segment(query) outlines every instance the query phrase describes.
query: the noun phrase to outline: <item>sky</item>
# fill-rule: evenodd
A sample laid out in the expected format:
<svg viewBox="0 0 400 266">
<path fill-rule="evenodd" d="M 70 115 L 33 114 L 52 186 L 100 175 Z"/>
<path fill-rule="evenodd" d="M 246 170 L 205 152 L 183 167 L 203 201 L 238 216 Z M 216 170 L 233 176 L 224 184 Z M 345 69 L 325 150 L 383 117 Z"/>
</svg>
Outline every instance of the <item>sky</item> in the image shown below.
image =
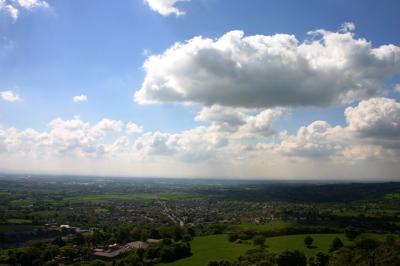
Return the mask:
<svg viewBox="0 0 400 266">
<path fill-rule="evenodd" d="M 271 1 L 260 0 L 242 1 L 216 0 L 121 0 L 117 2 L 102 0 L 69 1 L 19 0 L 0 0 L 0 172 L 147 177 L 196 177 L 286 179 L 398 180 L 400 171 L 400 32 L 399 1 Z"/>
</svg>

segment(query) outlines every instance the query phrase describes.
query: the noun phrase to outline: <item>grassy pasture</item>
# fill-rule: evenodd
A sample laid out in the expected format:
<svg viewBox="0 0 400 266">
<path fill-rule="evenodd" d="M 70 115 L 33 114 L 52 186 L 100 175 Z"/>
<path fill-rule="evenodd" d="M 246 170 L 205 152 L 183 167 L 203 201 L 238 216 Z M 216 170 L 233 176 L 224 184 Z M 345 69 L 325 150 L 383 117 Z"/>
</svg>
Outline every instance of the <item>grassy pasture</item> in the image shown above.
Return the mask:
<svg viewBox="0 0 400 266">
<path fill-rule="evenodd" d="M 192 266 L 202 266 L 207 265 L 208 261 L 215 260 L 228 260 L 232 261 L 237 259 L 241 255 L 251 248 L 256 248 L 250 242 L 246 244 L 240 244 L 229 242 L 226 234 L 219 235 L 203 236 L 197 237 L 191 242 L 192 256 L 170 263 L 166 263 L 158 264 L 158 266 L 184 266 L 188 265 Z M 344 234 L 303 234 L 299 235 L 290 235 L 274 237 L 270 237 L 266 239 L 267 250 L 274 253 L 279 253 L 288 250 L 298 250 L 304 253 L 308 257 L 314 256 L 321 251 L 327 253 L 334 238 L 339 237 L 345 245 L 350 245 L 352 242 L 347 239 Z M 314 239 L 313 247 L 308 249 L 304 243 L 304 238 L 309 235 Z M 365 236 L 372 237 L 382 240 L 385 236 L 373 234 L 365 234 Z"/>
<path fill-rule="evenodd" d="M 27 224 L 0 224 L 0 233 L 11 232 L 16 232 L 29 231 L 35 228 L 38 228 L 38 226 Z"/>
<path fill-rule="evenodd" d="M 351 242 L 346 238 L 344 234 L 303 234 L 301 235 L 291 235 L 275 237 L 271 237 L 266 239 L 266 245 L 268 246 L 268 250 L 275 253 L 279 253 L 285 251 L 286 249 L 291 250 L 298 250 L 304 253 L 308 257 L 314 256 L 321 251 L 325 253 L 329 251 L 330 246 L 332 242 L 335 237 L 339 237 L 346 246 Z M 304 238 L 309 235 L 314 239 L 313 247 L 308 249 L 304 243 Z"/>
<path fill-rule="evenodd" d="M 200 196 L 194 194 L 175 192 L 169 193 L 146 193 L 124 194 L 116 194 L 118 193 L 110 194 L 104 194 L 84 195 L 72 197 L 67 197 L 63 199 L 63 202 L 73 203 L 92 202 L 96 203 L 97 202 L 121 201 L 131 201 L 154 200 L 171 200 L 192 199 L 196 199 L 200 197 Z"/>
<path fill-rule="evenodd" d="M 232 243 L 228 241 L 227 235 L 212 235 L 210 236 L 204 236 L 196 237 L 191 243 L 191 247 L 193 255 L 191 257 L 185 258 L 171 263 L 159 264 L 157 265 L 162 266 L 202 266 L 207 265 L 208 261 L 213 260 L 218 260 L 222 259 L 229 260 L 234 260 L 251 248 L 251 245 L 245 244 L 240 244 Z"/>
<path fill-rule="evenodd" d="M 14 207 L 28 207 L 32 205 L 33 203 L 33 201 L 29 199 L 19 199 L 15 200 L 12 200 L 10 203 L 11 206 Z"/>
<path fill-rule="evenodd" d="M 271 221 L 264 224 L 260 224 L 260 225 L 249 223 L 245 223 L 237 225 L 233 225 L 228 229 L 231 229 L 236 230 L 234 229 L 243 230 L 254 230 L 259 232 L 279 230 L 295 226 L 296 224 L 295 222 L 283 221 L 278 220 L 276 221 Z"/>
<path fill-rule="evenodd" d="M 32 220 L 26 219 L 8 219 L 7 222 L 11 224 L 31 224 L 32 222 Z"/>
</svg>

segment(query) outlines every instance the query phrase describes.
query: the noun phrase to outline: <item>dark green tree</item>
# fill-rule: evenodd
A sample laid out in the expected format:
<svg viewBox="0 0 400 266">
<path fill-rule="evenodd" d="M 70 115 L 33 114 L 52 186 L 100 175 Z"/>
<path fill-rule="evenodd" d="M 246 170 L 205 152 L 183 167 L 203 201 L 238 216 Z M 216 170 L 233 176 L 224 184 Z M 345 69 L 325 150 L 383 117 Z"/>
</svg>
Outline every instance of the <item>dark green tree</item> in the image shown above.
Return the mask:
<svg viewBox="0 0 400 266">
<path fill-rule="evenodd" d="M 253 244 L 257 246 L 264 246 L 265 242 L 265 237 L 261 235 L 257 235 L 253 237 Z"/>
<path fill-rule="evenodd" d="M 335 251 L 343 247 L 343 243 L 340 238 L 336 237 L 335 238 L 332 242 L 329 250 L 331 252 Z"/>
<path fill-rule="evenodd" d="M 322 252 L 318 252 L 316 255 L 316 262 L 315 262 L 317 266 L 327 266 L 329 261 L 329 255 Z"/>
<path fill-rule="evenodd" d="M 359 235 L 359 231 L 353 227 L 350 226 L 345 228 L 345 234 L 348 239 L 352 241 L 353 240 Z"/>
<path fill-rule="evenodd" d="M 304 239 L 304 241 L 305 245 L 309 248 L 311 248 L 312 244 L 314 240 L 311 236 L 306 236 Z"/>
<path fill-rule="evenodd" d="M 297 250 L 293 251 L 286 250 L 278 255 L 276 258 L 276 263 L 277 261 L 278 266 L 306 266 L 306 259 L 305 255 L 301 252 Z"/>
</svg>

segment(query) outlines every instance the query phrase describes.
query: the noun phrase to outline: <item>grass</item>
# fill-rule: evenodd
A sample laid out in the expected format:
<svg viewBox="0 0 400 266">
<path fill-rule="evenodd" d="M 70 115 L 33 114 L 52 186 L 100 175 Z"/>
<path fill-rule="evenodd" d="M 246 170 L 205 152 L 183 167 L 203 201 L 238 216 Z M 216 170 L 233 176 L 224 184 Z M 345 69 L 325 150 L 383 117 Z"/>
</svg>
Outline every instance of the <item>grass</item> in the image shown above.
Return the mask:
<svg viewBox="0 0 400 266">
<path fill-rule="evenodd" d="M 158 266 L 184 266 L 188 265 L 193 266 L 203 266 L 212 260 L 228 260 L 233 261 L 250 249 L 255 248 L 255 246 L 248 244 L 240 244 L 229 242 L 226 235 L 212 235 L 210 236 L 205 236 L 197 237 L 191 242 L 192 256 L 170 263 L 164 263 L 156 265 Z M 301 235 L 291 235 L 275 237 L 270 237 L 266 239 L 267 250 L 271 252 L 278 253 L 288 250 L 298 250 L 304 253 L 306 257 L 314 256 L 321 251 L 327 253 L 334 238 L 339 237 L 346 246 L 353 243 L 347 239 L 344 234 L 303 234 Z M 307 248 L 304 243 L 304 238 L 309 235 L 314 239 L 313 248 Z M 381 240 L 385 237 L 384 236 L 373 234 L 366 235 Z"/>
<path fill-rule="evenodd" d="M 22 199 L 16 199 L 18 200 L 13 200 L 10 202 L 11 206 L 16 207 L 27 207 L 32 205 L 33 203 L 33 201 L 32 200 Z"/>
<path fill-rule="evenodd" d="M 74 203 L 91 202 L 99 202 L 122 201 L 130 201 L 153 200 L 170 200 L 191 199 L 195 199 L 201 196 L 187 193 L 173 192 L 171 193 L 148 193 L 126 194 L 105 194 L 85 195 L 73 197 L 68 197 L 63 199 L 64 202 Z"/>
<path fill-rule="evenodd" d="M 54 211 L 34 211 L 36 212 L 31 212 L 30 215 L 40 218 L 48 218 L 53 216 L 57 213 Z"/>
<path fill-rule="evenodd" d="M 245 244 L 239 244 L 233 243 L 228 241 L 227 235 L 212 235 L 210 236 L 206 236 L 196 237 L 191 243 L 191 247 L 193 255 L 190 257 L 186 258 L 170 263 L 157 264 L 160 266 L 185 266 L 189 265 L 194 266 L 202 266 L 207 265 L 208 261 L 213 260 L 219 260 L 223 259 L 228 260 L 233 260 L 237 259 L 240 255 L 245 253 L 252 246 Z"/>
<path fill-rule="evenodd" d="M 301 235 L 291 235 L 275 237 L 271 237 L 266 239 L 266 245 L 269 246 L 268 250 L 272 252 L 277 253 L 284 251 L 287 249 L 292 250 L 299 250 L 303 252 L 307 257 L 315 256 L 320 251 L 327 253 L 334 238 L 337 237 L 341 239 L 344 245 L 348 245 L 353 243 L 346 238 L 344 234 L 303 234 Z M 369 238 L 374 238 L 380 241 L 383 241 L 387 235 L 368 233 L 360 235 Z M 309 235 L 314 239 L 313 248 L 307 248 L 304 243 L 304 238 Z"/>
<path fill-rule="evenodd" d="M 400 209 L 392 209 L 374 208 L 370 208 L 367 210 L 336 210 L 331 213 L 338 216 L 357 217 L 363 215 L 363 216 L 370 217 L 376 217 L 389 216 L 396 215 L 400 213 Z"/>
<path fill-rule="evenodd" d="M 8 219 L 7 222 L 11 224 L 31 224 L 32 222 L 32 220 L 26 219 Z"/>
<path fill-rule="evenodd" d="M 9 232 L 16 232 L 29 231 L 35 228 L 38 228 L 38 226 L 26 224 L 0 224 L 0 233 Z"/>
<path fill-rule="evenodd" d="M 258 224 L 245 223 L 231 226 L 230 229 L 232 229 L 237 230 L 235 229 L 244 230 L 254 230 L 260 232 L 266 231 L 279 230 L 295 226 L 296 224 L 297 223 L 286 221 L 282 221 L 278 220 L 276 221 L 271 221 L 264 224 L 256 225 Z"/>
<path fill-rule="evenodd" d="M 279 253 L 287 249 L 292 250 L 298 250 L 304 253 L 308 257 L 314 256 L 321 251 L 325 253 L 329 251 L 330 246 L 332 242 L 335 237 L 339 237 L 345 245 L 351 242 L 346 238 L 344 234 L 304 234 L 302 235 L 291 235 L 275 237 L 271 237 L 266 239 L 266 245 L 268 246 L 268 250 L 275 253 Z M 313 248 L 307 248 L 304 242 L 304 238 L 309 235 L 314 239 Z"/>
<path fill-rule="evenodd" d="M 390 193 L 385 195 L 384 198 L 390 200 L 399 200 L 400 198 L 400 192 L 396 192 L 398 193 Z"/>
<path fill-rule="evenodd" d="M 104 208 L 97 208 L 93 211 L 97 214 L 101 214 L 108 213 L 108 209 Z"/>
</svg>

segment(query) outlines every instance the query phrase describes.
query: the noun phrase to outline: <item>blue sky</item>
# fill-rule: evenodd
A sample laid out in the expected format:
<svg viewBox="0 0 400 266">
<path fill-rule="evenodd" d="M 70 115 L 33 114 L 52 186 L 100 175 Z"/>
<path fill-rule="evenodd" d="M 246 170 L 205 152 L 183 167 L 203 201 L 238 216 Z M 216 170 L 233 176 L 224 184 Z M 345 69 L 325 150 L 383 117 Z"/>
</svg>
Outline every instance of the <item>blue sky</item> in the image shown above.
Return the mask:
<svg viewBox="0 0 400 266">
<path fill-rule="evenodd" d="M 29 128 L 42 132 L 49 131 L 48 123 L 58 117 L 66 121 L 76 116 L 81 120 L 93 125 L 105 118 L 126 123 L 130 121 L 142 127 L 142 134 L 156 132 L 180 134 L 183 130 L 190 130 L 202 125 L 211 125 L 213 121 L 195 119 L 199 112 L 208 105 L 192 99 L 190 103 L 177 101 L 173 102 L 157 100 L 158 104 L 143 104 L 133 99 L 135 92 L 139 91 L 149 75 L 142 67 L 150 55 L 161 55 L 176 42 L 184 42 L 198 36 L 215 40 L 232 30 L 244 30 L 245 36 L 260 35 L 270 36 L 279 33 L 294 35 L 301 44 L 308 37 L 307 32 L 320 29 L 338 33 L 343 23 L 352 21 L 356 28 L 351 31 L 354 39 L 365 39 L 371 42 L 374 48 L 388 44 L 400 47 L 400 19 L 398 12 L 400 5 L 399 1 L 306 1 L 262 1 L 194 0 L 175 3 L 175 7 L 186 13 L 178 16 L 174 14 L 164 15 L 154 10 L 144 0 L 123 0 L 116 2 L 98 0 L 76 1 L 47 1 L 45 6 L 38 5 L 44 1 L 26 0 L 37 5 L 25 5 L 15 1 L 4 1 L 2 9 L 0 4 L 0 91 L 11 91 L 21 98 L 17 101 L 0 101 L 0 125 L 4 128 L 15 128 L 20 132 Z M 284 130 L 295 136 L 299 128 L 319 120 L 326 121 L 332 126 L 347 127 L 344 111 L 350 106 L 357 107 L 361 101 L 377 96 L 382 96 L 397 102 L 400 95 L 392 89 L 400 81 L 398 67 L 394 66 L 385 77 L 383 85 L 386 91 L 365 97 L 358 98 L 348 102 L 332 102 L 321 107 L 317 104 L 302 106 L 281 106 L 286 109 L 279 119 L 274 120 L 274 135 Z M 129 170 L 123 171 L 123 175 L 152 175 L 152 172 Z M 203 174 L 208 175 L 230 176 L 234 174 L 220 169 Z M 13 18 L 6 9 L 7 4 L 19 10 L 17 18 Z M 73 102 L 73 96 L 87 95 L 87 102 Z M 303 175 L 317 176 L 319 173 L 306 170 Z M 246 113 L 256 114 L 269 106 L 259 108 Z M 279 172 L 266 176 L 293 176 Z M 270 134 L 262 141 L 268 143 L 274 137 Z M 262 176 L 262 170 L 247 175 L 252 176 Z M 393 177 L 396 168 L 392 167 L 387 176 Z M 113 135 L 105 137 L 107 143 L 113 141 Z M 92 173 L 91 168 L 76 172 Z M 52 168 L 47 171 L 62 171 L 66 169 Z M 342 176 L 358 174 L 344 172 Z M 17 171 L 4 166 L 0 169 Z M 22 170 L 41 171 L 37 169 L 27 168 Z M 208 166 L 216 162 L 204 162 Z M 250 138 L 251 143 L 259 142 Z M 175 176 L 174 171 L 167 174 Z M 358 175 L 365 173 L 361 169 Z M 129 139 L 133 144 L 136 139 Z M 191 170 L 191 165 L 184 167 Z M 397 150 L 390 154 L 397 154 Z"/>
</svg>

